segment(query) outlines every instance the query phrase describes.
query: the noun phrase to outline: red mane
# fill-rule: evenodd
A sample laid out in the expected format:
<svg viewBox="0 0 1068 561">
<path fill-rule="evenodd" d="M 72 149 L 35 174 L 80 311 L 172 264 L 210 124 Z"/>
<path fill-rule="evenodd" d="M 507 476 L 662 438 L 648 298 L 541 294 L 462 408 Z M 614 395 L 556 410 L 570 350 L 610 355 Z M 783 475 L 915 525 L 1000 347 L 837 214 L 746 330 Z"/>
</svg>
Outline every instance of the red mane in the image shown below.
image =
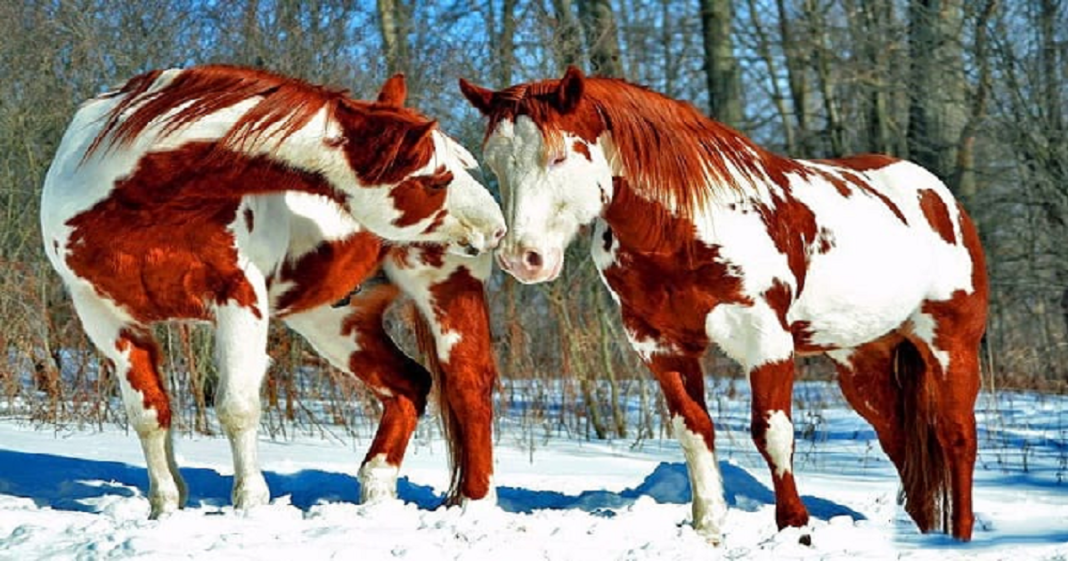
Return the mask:
<svg viewBox="0 0 1068 561">
<path fill-rule="evenodd" d="M 240 146 L 262 139 L 267 132 L 277 125 L 277 141 L 281 142 L 306 125 L 320 110 L 327 108 L 329 119 L 336 119 L 339 109 L 348 110 L 342 126 L 375 121 L 370 127 L 390 129 L 393 133 L 416 128 L 419 134 L 431 128 L 435 122 L 414 111 L 388 101 L 368 102 L 351 99 L 347 90 L 329 88 L 261 70 L 227 65 L 207 65 L 182 70 L 168 83 L 156 91 L 148 92 L 164 72 L 154 70 L 132 78 L 121 88 L 102 97 L 124 96 L 109 113 L 107 121 L 87 151 L 86 158 L 106 144 L 107 150 L 114 146 L 128 145 L 155 120 L 166 115 L 161 134 L 166 136 L 211 114 L 252 98 L 261 98 L 258 103 L 234 122 L 224 137 L 219 140 L 218 146 Z M 433 148 L 430 142 L 414 142 L 409 148 L 415 149 L 411 161 L 403 163 L 419 166 L 429 160 Z M 376 170 L 357 169 L 358 172 L 371 171 L 371 176 L 383 176 L 393 159 L 378 159 Z M 394 134 L 368 136 L 368 141 L 397 139 Z M 368 119 L 353 119 L 352 115 L 359 115 Z"/>
<path fill-rule="evenodd" d="M 767 177 L 782 185 L 787 171 L 805 172 L 799 163 L 770 153 L 736 131 L 706 117 L 689 103 L 678 101 L 619 79 L 585 78 L 581 96 L 572 112 L 564 113 L 558 109 L 561 80 L 556 79 L 519 85 L 494 93 L 490 102 L 488 136 L 502 120 L 513 120 L 521 114 L 530 117 L 542 132 L 550 149 L 559 148 L 562 131 L 570 132 L 592 143 L 602 132 L 609 131 L 625 176 L 634 190 L 677 211 L 681 217 L 690 218 L 696 209 L 718 194 L 747 192 L 747 183 Z"/>
</svg>

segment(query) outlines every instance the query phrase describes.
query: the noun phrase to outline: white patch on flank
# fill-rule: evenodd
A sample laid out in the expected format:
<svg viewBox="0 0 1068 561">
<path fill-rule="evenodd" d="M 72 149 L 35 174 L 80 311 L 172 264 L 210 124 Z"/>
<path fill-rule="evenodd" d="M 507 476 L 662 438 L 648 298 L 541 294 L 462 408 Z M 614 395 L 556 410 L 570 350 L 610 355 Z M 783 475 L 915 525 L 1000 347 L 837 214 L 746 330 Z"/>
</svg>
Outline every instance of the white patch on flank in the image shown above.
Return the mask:
<svg viewBox="0 0 1068 561">
<path fill-rule="evenodd" d="M 948 371 L 950 359 L 949 353 L 938 348 L 934 343 L 935 331 L 937 325 L 933 317 L 927 313 L 917 312 L 910 317 L 912 326 L 912 330 L 914 334 L 927 344 L 935 358 L 937 359 L 941 367 L 941 372 L 944 377 Z"/>
<path fill-rule="evenodd" d="M 706 330 L 711 340 L 716 342 L 727 355 L 748 369 L 752 366 L 792 358 L 794 350 L 793 336 L 783 328 L 776 314 L 761 297 L 751 306 L 740 304 L 719 304 L 706 316 Z"/>
<path fill-rule="evenodd" d="M 765 418 L 768 424 L 766 435 L 767 451 L 772 463 L 775 467 L 775 475 L 780 478 L 787 472 L 792 470 L 792 457 L 794 446 L 794 435 L 792 423 L 783 411 L 770 411 Z"/>
<path fill-rule="evenodd" d="M 714 451 L 710 450 L 704 438 L 688 429 L 682 416 L 672 415 L 672 429 L 683 450 L 686 459 L 692 490 L 693 524 L 696 531 L 712 541 L 719 542 L 727 511 L 727 506 L 724 495 L 722 478 Z"/>
<path fill-rule="evenodd" d="M 811 253 L 805 287 L 791 311 L 790 321 L 808 321 L 813 334 L 811 343 L 852 348 L 896 329 L 922 307 L 924 301 L 949 299 L 956 290 L 973 291 L 971 279 L 973 264 L 967 250 L 960 242 L 960 213 L 947 188 L 932 174 L 911 163 L 900 162 L 878 169 L 861 172 L 840 169 L 816 162 L 803 162 L 807 166 L 840 176 L 845 172 L 864 179 L 895 206 L 905 218 L 907 225 L 892 212 L 884 201 L 865 190 L 854 187 L 851 197 L 842 197 L 832 184 L 819 176 L 808 176 L 804 186 L 793 189 L 793 194 L 814 212 L 818 226 L 832 233 L 836 244 L 826 253 Z M 918 192 L 927 189 L 934 191 L 946 203 L 957 234 L 957 244 L 948 244 L 931 228 L 920 207 Z"/>
<path fill-rule="evenodd" d="M 239 252 L 246 256 L 249 262 L 262 271 L 272 271 L 284 259 L 291 242 L 290 230 L 287 226 L 291 225 L 291 215 L 285 204 L 285 194 L 268 194 L 246 196 L 237 210 L 234 222 L 229 225 L 228 229 L 234 236 L 234 242 Z M 251 212 L 253 224 L 250 232 L 246 219 L 246 212 Z"/>
<path fill-rule="evenodd" d="M 360 484 L 360 499 L 362 504 L 372 504 L 397 498 L 397 482 L 399 467 L 389 463 L 386 458 L 386 454 L 382 453 L 376 455 L 363 464 L 358 473 L 358 480 Z"/>
</svg>

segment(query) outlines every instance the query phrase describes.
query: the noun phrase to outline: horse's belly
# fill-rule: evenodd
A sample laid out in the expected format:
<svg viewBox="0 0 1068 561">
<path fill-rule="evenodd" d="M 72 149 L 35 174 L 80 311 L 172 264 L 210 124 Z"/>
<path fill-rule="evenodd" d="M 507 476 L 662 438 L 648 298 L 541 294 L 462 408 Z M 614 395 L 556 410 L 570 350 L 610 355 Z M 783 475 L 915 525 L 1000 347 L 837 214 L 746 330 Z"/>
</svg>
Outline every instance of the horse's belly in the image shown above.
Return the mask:
<svg viewBox="0 0 1068 561">
<path fill-rule="evenodd" d="M 906 236 L 885 238 L 894 242 L 852 250 L 848 247 L 814 258 L 810 265 L 803 289 L 787 318 L 792 322 L 806 322 L 809 343 L 818 347 L 851 347 L 875 339 L 897 328 L 920 308 L 932 285 L 932 263 L 919 244 L 911 243 Z"/>
</svg>

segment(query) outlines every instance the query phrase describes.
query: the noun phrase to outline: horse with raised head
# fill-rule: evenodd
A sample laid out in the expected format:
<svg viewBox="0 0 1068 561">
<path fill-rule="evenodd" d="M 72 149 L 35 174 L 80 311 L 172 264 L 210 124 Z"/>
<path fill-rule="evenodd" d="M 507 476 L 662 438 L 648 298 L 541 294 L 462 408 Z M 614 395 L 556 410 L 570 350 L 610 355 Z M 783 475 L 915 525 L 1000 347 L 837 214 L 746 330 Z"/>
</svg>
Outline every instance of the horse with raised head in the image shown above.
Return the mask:
<svg viewBox="0 0 1068 561">
<path fill-rule="evenodd" d="M 919 166 L 889 157 L 869 155 L 835 160 L 796 160 L 774 155 L 735 131 L 706 118 L 692 106 L 617 79 L 588 78 L 572 66 L 561 79 L 521 84 L 497 92 L 460 80 L 462 94 L 489 120 L 483 148 L 486 163 L 499 177 L 509 231 L 497 253 L 500 266 L 525 284 L 551 281 L 561 273 L 565 248 L 583 225 L 594 223 L 591 256 L 619 307 L 629 340 L 660 384 L 687 461 L 693 492 L 693 526 L 712 541 L 719 541 L 726 507 L 715 453 L 713 423 L 707 411 L 700 358 L 713 342 L 745 369 L 752 389 L 751 436 L 772 473 L 778 528 L 806 526 L 810 517 L 798 494 L 792 468 L 794 441 L 791 406 L 796 356 L 823 353 L 835 361 L 843 393 L 855 410 L 873 425 L 883 448 L 901 474 L 906 509 L 922 531 L 943 530 L 962 540 L 970 539 L 973 525 L 972 480 L 977 445 L 974 406 L 980 384 L 978 350 L 984 330 L 988 292 L 982 248 L 972 222 L 942 182 Z"/>
<path fill-rule="evenodd" d="M 260 390 L 267 366 L 268 320 L 279 316 L 336 367 L 364 381 L 384 404 L 381 424 L 359 472 L 363 501 L 395 496 L 398 469 L 431 385 L 431 374 L 397 347 L 381 325 L 386 308 L 401 294 L 413 299 L 425 322 L 419 339 L 442 374 L 442 406 L 454 444 L 454 500 L 481 499 L 490 494 L 490 391 L 497 372 L 489 347 L 489 325 L 482 284 L 492 268 L 490 253 L 506 231 L 502 214 L 489 192 L 469 174 L 476 160 L 425 116 L 403 106 L 407 88 L 402 75 L 387 80 L 375 102 L 356 101 L 343 92 L 256 70 L 221 65 L 148 72 L 80 106 L 65 134 L 43 185 L 41 221 L 46 254 L 64 282 L 89 338 L 106 358 L 118 380 L 130 422 L 140 439 L 148 469 L 151 518 L 183 507 L 187 493 L 172 451 L 172 412 L 152 324 L 173 319 L 213 323 L 219 378 L 214 410 L 231 444 L 234 462 L 233 504 L 240 509 L 267 503 L 270 494 L 258 465 L 256 441 L 260 415 Z"/>
</svg>

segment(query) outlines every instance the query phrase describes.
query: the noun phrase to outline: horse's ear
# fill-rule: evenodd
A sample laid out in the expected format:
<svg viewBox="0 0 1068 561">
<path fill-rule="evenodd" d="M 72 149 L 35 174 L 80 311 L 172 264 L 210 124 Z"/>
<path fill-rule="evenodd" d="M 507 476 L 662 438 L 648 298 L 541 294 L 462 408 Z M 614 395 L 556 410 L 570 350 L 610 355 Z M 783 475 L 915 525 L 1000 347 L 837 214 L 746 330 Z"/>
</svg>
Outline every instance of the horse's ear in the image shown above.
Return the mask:
<svg viewBox="0 0 1068 561">
<path fill-rule="evenodd" d="M 475 85 L 460 77 L 459 82 L 459 86 L 462 93 L 467 100 L 484 115 L 489 115 L 492 104 L 493 91 L 489 89 Z"/>
<path fill-rule="evenodd" d="M 413 125 L 405 132 L 404 139 L 413 146 L 417 144 L 430 134 L 437 126 L 437 120 Z"/>
<path fill-rule="evenodd" d="M 405 77 L 403 73 L 397 73 L 390 78 L 384 83 L 378 96 L 377 101 L 385 105 L 398 108 L 402 107 L 407 95 L 407 90 Z"/>
<path fill-rule="evenodd" d="M 585 78 L 583 72 L 573 65 L 568 67 L 564 75 L 560 80 L 556 94 L 556 102 L 557 108 L 561 113 L 566 114 L 572 112 L 577 106 L 583 95 Z"/>
</svg>

